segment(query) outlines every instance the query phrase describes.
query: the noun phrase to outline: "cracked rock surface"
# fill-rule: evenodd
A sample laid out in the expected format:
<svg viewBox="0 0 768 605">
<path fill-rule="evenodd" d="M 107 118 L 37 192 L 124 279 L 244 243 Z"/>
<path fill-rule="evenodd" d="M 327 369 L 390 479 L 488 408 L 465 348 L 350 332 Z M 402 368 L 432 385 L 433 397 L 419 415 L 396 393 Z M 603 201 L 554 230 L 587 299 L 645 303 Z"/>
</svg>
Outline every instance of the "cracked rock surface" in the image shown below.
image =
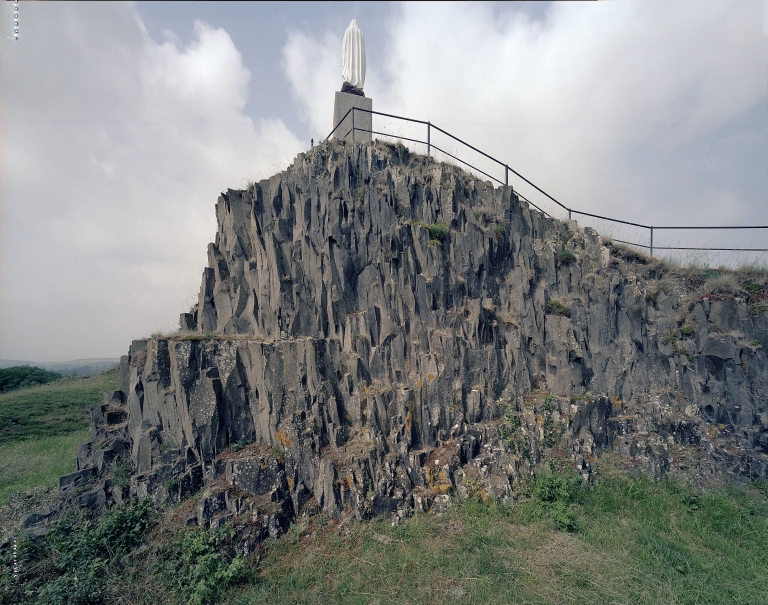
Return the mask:
<svg viewBox="0 0 768 605">
<path fill-rule="evenodd" d="M 263 528 L 252 540 L 277 533 L 303 511 L 322 511 L 334 517 L 385 515 L 396 521 L 416 510 L 443 510 L 453 495 L 510 499 L 516 482 L 530 473 L 547 449 L 572 462 L 588 478 L 594 454 L 611 449 L 656 476 L 687 467 L 715 475 L 768 478 L 768 315 L 737 296 L 696 297 L 657 263 L 619 251 L 593 231 L 547 217 L 519 200 L 511 188 L 495 188 L 454 167 L 411 154 L 401 146 L 328 143 L 298 156 L 290 168 L 243 191 L 227 190 L 216 204 L 218 231 L 209 251 L 197 305 L 181 317 L 181 334 L 135 341 L 121 361 L 121 390 L 92 411 L 92 443 L 81 446 L 77 468 L 103 470 L 122 456 L 131 461 L 129 486 L 95 484 L 97 504 L 150 495 L 158 504 L 177 502 L 204 488 L 193 523 L 214 525 L 243 514 Z M 62 477 L 62 490 L 77 482 Z"/>
</svg>

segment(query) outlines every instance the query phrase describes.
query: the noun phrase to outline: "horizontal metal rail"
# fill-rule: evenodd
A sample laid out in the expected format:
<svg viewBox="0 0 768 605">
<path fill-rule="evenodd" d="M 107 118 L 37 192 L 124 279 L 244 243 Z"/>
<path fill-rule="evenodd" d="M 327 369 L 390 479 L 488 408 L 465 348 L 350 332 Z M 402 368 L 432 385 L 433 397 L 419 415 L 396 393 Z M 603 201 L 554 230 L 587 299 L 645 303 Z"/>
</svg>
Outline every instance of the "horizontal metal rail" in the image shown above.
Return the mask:
<svg viewBox="0 0 768 605">
<path fill-rule="evenodd" d="M 641 224 L 569 208 L 505 163 L 430 122 L 362 108 L 351 107 L 345 114 L 327 137 L 327 141 L 351 113 L 352 117 L 352 128 L 344 135 L 344 139 L 351 133 L 354 141 L 354 132 L 359 131 L 426 145 L 429 156 L 432 148 L 441 153 L 504 186 L 509 186 L 508 179 L 509 171 L 566 211 L 570 220 L 573 213 L 584 216 L 650 230 L 650 245 L 647 245 L 619 240 L 614 241 L 650 250 L 650 256 L 653 257 L 653 250 L 674 250 L 768 252 L 768 248 L 719 248 L 654 246 L 654 230 L 689 230 L 768 229 L 768 225 L 712 226 L 658 226 Z M 357 111 L 427 126 L 427 141 L 356 127 L 354 123 L 354 114 Z M 458 157 L 433 144 L 431 138 L 432 128 L 505 168 L 505 182 Z M 513 190 L 517 196 L 550 218 L 555 218 L 518 192 Z"/>
</svg>

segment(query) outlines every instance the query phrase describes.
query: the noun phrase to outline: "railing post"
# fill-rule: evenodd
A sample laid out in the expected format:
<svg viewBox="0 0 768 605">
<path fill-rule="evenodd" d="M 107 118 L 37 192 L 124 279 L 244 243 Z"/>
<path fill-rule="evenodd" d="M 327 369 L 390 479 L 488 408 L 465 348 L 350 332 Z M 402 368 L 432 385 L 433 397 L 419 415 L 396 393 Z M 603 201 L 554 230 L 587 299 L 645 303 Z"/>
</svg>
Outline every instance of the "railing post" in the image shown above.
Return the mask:
<svg viewBox="0 0 768 605">
<path fill-rule="evenodd" d="M 351 115 L 352 121 L 352 129 L 351 127 L 352 133 L 352 140 L 354 143 L 355 139 L 355 119 L 354 121 L 355 115 L 355 109 L 353 106 L 352 111 L 352 117 Z"/>
<path fill-rule="evenodd" d="M 650 229 L 650 258 L 653 258 L 653 226 L 651 226 Z"/>
<path fill-rule="evenodd" d="M 505 186 L 508 186 L 508 175 L 509 169 L 508 165 L 505 165 Z"/>
<path fill-rule="evenodd" d="M 432 155 L 431 154 L 431 124 L 428 120 L 427 125 L 427 148 L 428 156 Z"/>
<path fill-rule="evenodd" d="M 570 222 L 571 218 L 571 210 L 569 207 L 568 212 L 568 219 Z"/>
</svg>

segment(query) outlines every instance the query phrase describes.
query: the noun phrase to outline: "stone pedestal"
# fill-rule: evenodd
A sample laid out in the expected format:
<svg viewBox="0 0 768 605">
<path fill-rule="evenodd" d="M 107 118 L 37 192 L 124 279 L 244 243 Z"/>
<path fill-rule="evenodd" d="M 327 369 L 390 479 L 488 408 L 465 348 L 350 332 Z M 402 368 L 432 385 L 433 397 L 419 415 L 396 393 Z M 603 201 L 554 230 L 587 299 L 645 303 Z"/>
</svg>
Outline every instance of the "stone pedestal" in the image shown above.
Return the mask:
<svg viewBox="0 0 768 605">
<path fill-rule="evenodd" d="M 349 141 L 368 142 L 372 141 L 372 114 L 362 111 L 354 111 L 354 123 L 355 131 L 351 133 L 352 125 L 352 113 L 346 116 L 343 122 L 333 133 L 333 138 L 342 138 Z M 372 99 L 342 92 L 335 92 L 334 116 L 332 127 L 336 126 L 339 122 L 352 107 L 372 110 Z"/>
</svg>

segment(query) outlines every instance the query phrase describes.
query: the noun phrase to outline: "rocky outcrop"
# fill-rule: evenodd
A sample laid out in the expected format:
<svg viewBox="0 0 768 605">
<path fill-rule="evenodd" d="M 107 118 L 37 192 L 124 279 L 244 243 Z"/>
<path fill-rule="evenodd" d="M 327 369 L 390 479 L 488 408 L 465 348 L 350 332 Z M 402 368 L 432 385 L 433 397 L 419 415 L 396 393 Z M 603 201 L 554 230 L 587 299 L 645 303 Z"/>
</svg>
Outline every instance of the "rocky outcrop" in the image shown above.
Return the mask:
<svg viewBox="0 0 768 605">
<path fill-rule="evenodd" d="M 274 534 L 306 508 L 337 516 L 387 515 L 396 520 L 418 509 L 441 510 L 454 494 L 510 499 L 516 481 L 532 471 L 545 450 L 569 459 L 589 477 L 592 456 L 609 448 L 656 475 L 693 465 L 701 472 L 768 478 L 768 317 L 761 306 L 731 295 L 694 296 L 683 279 L 667 275 L 665 267 L 617 247 L 573 222 L 559 222 L 529 208 L 510 188 L 495 188 L 451 166 L 410 154 L 403 146 L 353 145 L 334 142 L 299 155 L 290 169 L 243 191 L 227 190 L 217 203 L 218 233 L 209 248 L 198 304 L 181 318 L 182 332 L 170 337 L 134 341 L 121 363 L 121 390 L 92 412 L 92 442 L 81 447 L 78 473 L 102 471 L 125 454 L 132 468 L 128 493 L 104 487 L 104 501 L 149 496 L 159 503 L 177 502 L 204 488 L 193 523 L 210 524 L 245 514 L 262 528 L 251 540 Z"/>
</svg>

